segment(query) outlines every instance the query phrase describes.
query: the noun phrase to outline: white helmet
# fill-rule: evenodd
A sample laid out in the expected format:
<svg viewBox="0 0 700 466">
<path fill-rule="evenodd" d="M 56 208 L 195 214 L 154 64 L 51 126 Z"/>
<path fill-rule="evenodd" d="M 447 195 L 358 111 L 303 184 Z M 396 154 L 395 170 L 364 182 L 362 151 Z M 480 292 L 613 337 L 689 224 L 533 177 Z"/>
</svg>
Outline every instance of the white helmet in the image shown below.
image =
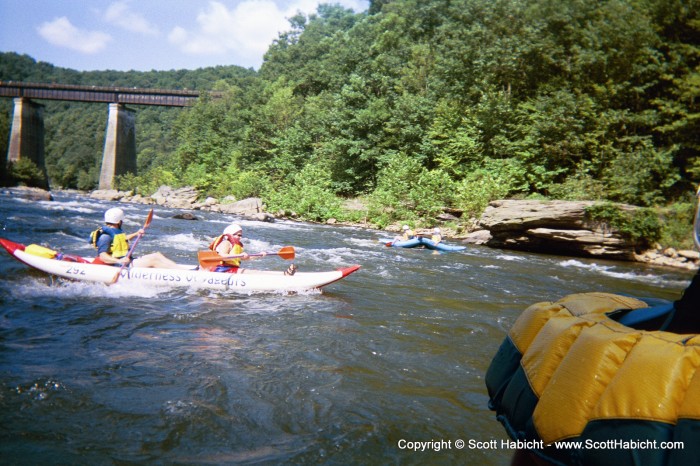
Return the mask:
<svg viewBox="0 0 700 466">
<path fill-rule="evenodd" d="M 233 235 L 239 232 L 242 232 L 242 227 L 237 224 L 231 224 L 225 228 L 223 233 Z"/>
<path fill-rule="evenodd" d="M 438 227 L 434 228 L 433 232 L 436 234 L 439 234 L 441 232 L 440 228 L 436 228 Z"/>
<path fill-rule="evenodd" d="M 402 230 L 408 230 L 410 229 L 408 225 L 403 225 Z"/>
<path fill-rule="evenodd" d="M 105 223 L 117 224 L 125 219 L 125 215 L 122 209 L 118 208 L 111 208 L 106 211 L 104 215 L 104 219 Z"/>
</svg>

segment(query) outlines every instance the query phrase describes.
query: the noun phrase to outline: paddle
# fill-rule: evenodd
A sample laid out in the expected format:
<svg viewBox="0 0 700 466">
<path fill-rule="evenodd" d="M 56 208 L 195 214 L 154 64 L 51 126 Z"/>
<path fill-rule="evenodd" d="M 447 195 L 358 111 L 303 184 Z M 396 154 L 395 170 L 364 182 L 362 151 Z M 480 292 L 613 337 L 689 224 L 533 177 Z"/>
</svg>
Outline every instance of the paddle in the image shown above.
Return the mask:
<svg viewBox="0 0 700 466">
<path fill-rule="evenodd" d="M 137 236 L 125 257 L 128 259 L 130 259 L 136 246 L 150 224 L 152 220 L 154 212 L 153 209 L 151 209 L 143 226 L 144 233 Z M 122 271 L 129 261 L 122 264 L 118 271 L 110 283 L 111 284 L 115 284 L 118 280 Z"/>
<path fill-rule="evenodd" d="M 222 261 L 230 259 L 243 258 L 244 254 L 229 255 L 223 256 L 214 251 L 198 251 L 198 261 L 202 267 L 209 267 L 217 265 Z M 290 260 L 295 258 L 295 251 L 293 246 L 286 246 L 277 251 L 270 251 L 263 253 L 248 254 L 248 257 L 261 257 L 271 255 L 277 255 L 286 260 Z"/>
</svg>

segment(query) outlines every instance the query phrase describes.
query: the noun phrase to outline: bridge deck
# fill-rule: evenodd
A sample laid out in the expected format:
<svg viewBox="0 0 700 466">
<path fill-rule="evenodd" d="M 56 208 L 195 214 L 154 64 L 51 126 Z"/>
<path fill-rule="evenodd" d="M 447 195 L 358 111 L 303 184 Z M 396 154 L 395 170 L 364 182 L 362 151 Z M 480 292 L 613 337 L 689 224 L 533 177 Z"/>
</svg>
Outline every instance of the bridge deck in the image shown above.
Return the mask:
<svg viewBox="0 0 700 466">
<path fill-rule="evenodd" d="M 200 91 L 184 90 L 154 89 L 76 85 L 4 81 L 0 81 L 0 97 L 22 97 L 36 99 L 125 104 L 166 106 L 184 107 L 193 105 L 200 95 Z"/>
</svg>

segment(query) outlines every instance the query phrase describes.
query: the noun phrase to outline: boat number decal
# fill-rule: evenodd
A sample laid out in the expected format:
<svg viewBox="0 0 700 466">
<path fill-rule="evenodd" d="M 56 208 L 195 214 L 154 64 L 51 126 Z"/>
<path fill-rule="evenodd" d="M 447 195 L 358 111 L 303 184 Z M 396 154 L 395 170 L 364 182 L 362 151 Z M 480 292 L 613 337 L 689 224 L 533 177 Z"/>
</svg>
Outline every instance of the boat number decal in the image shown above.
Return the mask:
<svg viewBox="0 0 700 466">
<path fill-rule="evenodd" d="M 75 267 L 70 266 L 66 271 L 66 274 L 73 275 L 86 275 L 86 273 L 84 269 L 80 269 Z"/>
</svg>

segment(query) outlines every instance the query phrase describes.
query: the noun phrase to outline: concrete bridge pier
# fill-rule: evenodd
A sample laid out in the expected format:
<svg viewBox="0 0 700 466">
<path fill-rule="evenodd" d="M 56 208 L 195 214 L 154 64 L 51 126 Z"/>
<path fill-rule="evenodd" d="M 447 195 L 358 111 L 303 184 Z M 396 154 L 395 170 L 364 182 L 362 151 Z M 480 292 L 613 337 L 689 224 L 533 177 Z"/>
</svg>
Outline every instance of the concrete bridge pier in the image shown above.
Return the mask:
<svg viewBox="0 0 700 466">
<path fill-rule="evenodd" d="M 137 174 L 135 126 L 135 112 L 118 103 L 110 103 L 108 120 L 105 138 L 105 142 L 98 189 L 112 189 L 116 177 L 128 173 Z"/>
<path fill-rule="evenodd" d="M 19 97 L 13 99 L 14 103 L 13 116 L 10 139 L 5 169 L 23 159 L 32 161 L 42 174 L 41 178 L 33 180 L 34 187 L 49 189 L 48 178 L 44 158 L 44 124 L 43 120 L 44 106 L 36 103 L 27 98 Z"/>
</svg>

